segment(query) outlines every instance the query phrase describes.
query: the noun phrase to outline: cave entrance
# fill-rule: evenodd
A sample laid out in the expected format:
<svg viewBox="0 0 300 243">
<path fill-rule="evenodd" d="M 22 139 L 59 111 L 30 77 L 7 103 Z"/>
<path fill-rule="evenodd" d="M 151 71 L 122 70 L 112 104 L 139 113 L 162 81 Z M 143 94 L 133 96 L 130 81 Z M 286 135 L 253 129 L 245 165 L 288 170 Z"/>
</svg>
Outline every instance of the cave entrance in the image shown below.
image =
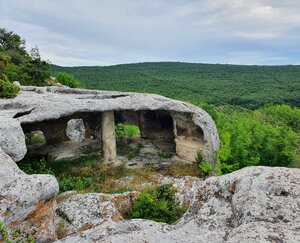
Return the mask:
<svg viewBox="0 0 300 243">
<path fill-rule="evenodd" d="M 138 168 L 148 166 L 160 167 L 162 163 L 167 163 L 171 167 L 171 157 L 176 153 L 173 130 L 173 120 L 169 112 L 159 110 L 151 111 L 129 111 L 121 111 L 115 112 L 115 117 L 117 140 L 117 150 L 119 155 L 125 157 L 129 160 L 127 163 L 130 167 Z M 125 130 L 130 133 L 123 136 L 118 135 Z"/>
<path fill-rule="evenodd" d="M 23 130 L 26 138 L 26 144 L 28 151 L 27 156 L 41 155 L 45 157 L 50 157 L 57 160 L 78 157 L 85 148 L 90 147 L 98 149 L 100 154 L 102 145 L 101 135 L 101 118 L 102 114 L 98 112 L 84 112 L 78 113 L 56 119 L 46 120 L 33 123 L 25 123 L 21 124 Z"/>
</svg>

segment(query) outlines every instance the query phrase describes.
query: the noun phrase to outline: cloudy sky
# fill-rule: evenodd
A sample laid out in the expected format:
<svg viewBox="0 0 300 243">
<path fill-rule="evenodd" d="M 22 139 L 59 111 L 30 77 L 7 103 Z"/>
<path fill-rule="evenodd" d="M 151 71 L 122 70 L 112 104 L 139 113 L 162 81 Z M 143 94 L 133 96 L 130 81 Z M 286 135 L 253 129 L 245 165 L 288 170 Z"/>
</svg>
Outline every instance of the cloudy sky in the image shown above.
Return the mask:
<svg viewBox="0 0 300 243">
<path fill-rule="evenodd" d="M 294 0 L 6 0 L 0 0 L 0 26 L 12 30 L 26 39 L 28 48 L 38 45 L 43 58 L 48 59 L 55 64 L 67 66 L 92 65 L 106 65 L 152 61 L 173 61 L 211 63 L 260 64 L 272 65 L 285 64 L 300 64 L 300 0 Z"/>
</svg>

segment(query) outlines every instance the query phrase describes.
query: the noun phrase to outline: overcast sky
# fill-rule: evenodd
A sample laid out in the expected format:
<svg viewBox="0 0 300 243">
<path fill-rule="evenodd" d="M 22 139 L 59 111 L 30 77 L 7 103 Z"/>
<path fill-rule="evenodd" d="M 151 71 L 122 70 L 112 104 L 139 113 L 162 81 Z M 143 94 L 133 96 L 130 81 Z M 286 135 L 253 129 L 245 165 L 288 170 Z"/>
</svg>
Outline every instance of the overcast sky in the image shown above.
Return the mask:
<svg viewBox="0 0 300 243">
<path fill-rule="evenodd" d="M 68 66 L 91 65 L 106 65 L 152 61 L 172 61 L 214 63 L 259 64 L 273 65 L 282 64 L 300 64 L 300 0 L 0 0 L 0 26 L 14 31 L 26 40 L 28 48 L 38 45 L 43 58 L 48 59 L 54 64 Z"/>
</svg>

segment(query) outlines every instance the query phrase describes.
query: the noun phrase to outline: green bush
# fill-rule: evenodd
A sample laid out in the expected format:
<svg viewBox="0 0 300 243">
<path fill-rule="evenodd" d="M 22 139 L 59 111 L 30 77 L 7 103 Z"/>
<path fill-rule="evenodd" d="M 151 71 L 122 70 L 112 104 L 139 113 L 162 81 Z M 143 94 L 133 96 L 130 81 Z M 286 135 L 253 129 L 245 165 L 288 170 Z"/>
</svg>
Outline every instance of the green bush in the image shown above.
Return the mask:
<svg viewBox="0 0 300 243">
<path fill-rule="evenodd" d="M 116 125 L 116 137 L 119 138 L 131 138 L 140 137 L 140 132 L 139 127 L 134 125 L 129 125 L 120 123 Z"/>
<path fill-rule="evenodd" d="M 137 218 L 148 219 L 153 220 L 159 222 L 163 222 L 171 224 L 177 221 L 183 214 L 186 210 L 186 208 L 179 207 L 178 203 L 175 202 L 174 197 L 175 191 L 170 187 L 173 185 L 163 185 L 156 188 L 151 188 L 141 193 L 139 198 L 135 201 L 133 205 L 131 214 L 131 218 Z"/>
<path fill-rule="evenodd" d="M 72 88 L 83 88 L 84 86 L 85 85 L 78 80 L 72 75 L 64 72 L 57 72 L 55 75 L 57 81 L 64 85 L 65 85 Z"/>
<path fill-rule="evenodd" d="M 220 112 L 217 120 L 217 124 L 221 142 L 221 147 L 218 153 L 222 172 L 226 173 L 248 166 L 260 165 L 271 166 L 289 166 L 295 161 L 299 138 L 299 134 L 297 134 L 299 117 L 298 113 L 299 109 L 292 109 L 285 107 L 270 107 L 258 110 L 254 112 L 238 112 L 228 115 Z M 290 115 L 283 118 L 278 114 L 284 114 L 286 113 Z"/>
<path fill-rule="evenodd" d="M 8 81 L 5 81 L 0 79 L 0 98 L 12 98 L 16 97 L 18 92 L 19 92 L 20 88 L 12 83 Z"/>
<path fill-rule="evenodd" d="M 93 182 L 93 178 L 92 177 L 88 177 L 72 176 L 68 176 L 61 179 L 58 179 L 60 191 L 63 192 L 72 190 L 81 191 L 91 186 Z"/>
<path fill-rule="evenodd" d="M 214 167 L 213 165 L 209 164 L 204 161 L 200 152 L 198 152 L 196 158 L 196 162 L 198 165 L 200 169 L 201 173 L 203 176 L 207 176 L 211 175 L 212 172 L 214 172 L 218 175 L 222 175 L 222 172 L 220 168 L 220 163 L 219 163 Z"/>
<path fill-rule="evenodd" d="M 29 158 L 19 163 L 18 164 L 19 168 L 23 171 L 28 174 L 54 174 L 51 168 L 48 167 L 45 160 L 43 159 L 36 161 L 33 160 Z"/>
</svg>

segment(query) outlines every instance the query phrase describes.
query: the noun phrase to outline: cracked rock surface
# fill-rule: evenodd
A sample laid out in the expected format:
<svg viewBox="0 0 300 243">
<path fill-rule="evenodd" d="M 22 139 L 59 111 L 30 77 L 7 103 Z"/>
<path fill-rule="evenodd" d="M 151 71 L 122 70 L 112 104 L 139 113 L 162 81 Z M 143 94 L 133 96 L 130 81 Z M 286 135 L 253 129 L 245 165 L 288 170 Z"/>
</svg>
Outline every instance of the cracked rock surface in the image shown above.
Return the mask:
<svg viewBox="0 0 300 243">
<path fill-rule="evenodd" d="M 212 177 L 205 180 L 196 190 L 190 207 L 187 213 L 174 225 L 169 225 L 141 219 L 125 220 L 118 222 L 108 222 L 77 234 L 64 238 L 58 242 L 166 242 L 244 242 L 300 242 L 300 169 L 259 167 L 248 167 L 230 174 L 219 177 Z"/>
</svg>

